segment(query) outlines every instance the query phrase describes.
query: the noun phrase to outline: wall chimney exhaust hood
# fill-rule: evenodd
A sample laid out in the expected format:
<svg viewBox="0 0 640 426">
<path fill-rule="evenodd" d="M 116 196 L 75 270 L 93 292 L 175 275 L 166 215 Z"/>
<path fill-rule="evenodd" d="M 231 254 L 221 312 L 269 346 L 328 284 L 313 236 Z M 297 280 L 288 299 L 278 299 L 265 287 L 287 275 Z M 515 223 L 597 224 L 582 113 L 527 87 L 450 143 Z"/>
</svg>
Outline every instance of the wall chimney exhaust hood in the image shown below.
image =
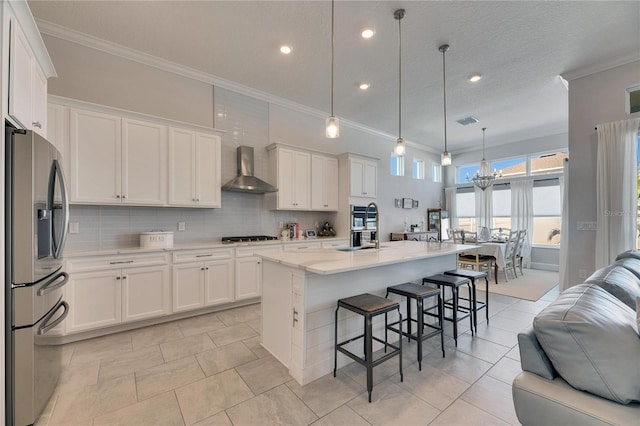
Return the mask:
<svg viewBox="0 0 640 426">
<path fill-rule="evenodd" d="M 269 192 L 278 192 L 277 188 L 262 180 L 254 176 L 254 151 L 253 147 L 245 146 L 239 146 L 237 149 L 237 166 L 238 176 L 231 180 L 221 187 L 222 190 L 229 191 L 255 193 L 261 194 Z"/>
</svg>

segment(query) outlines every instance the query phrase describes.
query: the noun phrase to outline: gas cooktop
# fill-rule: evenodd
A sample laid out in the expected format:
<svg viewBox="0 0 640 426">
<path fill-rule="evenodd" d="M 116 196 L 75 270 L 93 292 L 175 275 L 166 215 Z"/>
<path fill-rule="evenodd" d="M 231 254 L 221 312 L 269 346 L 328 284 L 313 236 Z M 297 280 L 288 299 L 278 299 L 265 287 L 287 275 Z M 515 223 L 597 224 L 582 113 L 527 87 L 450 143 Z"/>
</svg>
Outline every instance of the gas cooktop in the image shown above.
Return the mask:
<svg viewBox="0 0 640 426">
<path fill-rule="evenodd" d="M 220 241 L 224 244 L 243 242 L 266 241 L 278 240 L 278 238 L 273 236 L 259 235 L 255 236 L 241 236 L 223 237 Z"/>
</svg>

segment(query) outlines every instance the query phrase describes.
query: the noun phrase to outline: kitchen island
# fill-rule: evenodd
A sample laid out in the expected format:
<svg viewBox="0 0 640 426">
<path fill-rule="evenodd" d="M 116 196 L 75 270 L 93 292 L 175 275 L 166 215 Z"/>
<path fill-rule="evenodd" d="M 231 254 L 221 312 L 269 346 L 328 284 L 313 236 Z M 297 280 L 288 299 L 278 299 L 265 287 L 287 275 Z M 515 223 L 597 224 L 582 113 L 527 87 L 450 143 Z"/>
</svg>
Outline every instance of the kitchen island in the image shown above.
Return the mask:
<svg viewBox="0 0 640 426">
<path fill-rule="evenodd" d="M 456 254 L 476 247 L 446 243 L 409 241 L 384 242 L 379 249 L 368 249 L 349 252 L 327 249 L 314 249 L 291 252 L 266 251 L 259 254 L 262 258 L 262 345 L 289 369 L 290 373 L 302 386 L 333 371 L 334 353 L 334 315 L 338 299 L 364 293 L 370 293 L 384 296 L 387 287 L 410 281 L 421 282 L 420 278 L 456 268 Z M 339 341 L 362 334 L 362 317 L 341 309 L 339 313 Z M 374 322 L 374 333 L 382 332 L 383 319 Z M 339 368 L 352 360 L 339 354 L 338 361 Z M 390 339 L 397 339 L 391 332 Z"/>
</svg>

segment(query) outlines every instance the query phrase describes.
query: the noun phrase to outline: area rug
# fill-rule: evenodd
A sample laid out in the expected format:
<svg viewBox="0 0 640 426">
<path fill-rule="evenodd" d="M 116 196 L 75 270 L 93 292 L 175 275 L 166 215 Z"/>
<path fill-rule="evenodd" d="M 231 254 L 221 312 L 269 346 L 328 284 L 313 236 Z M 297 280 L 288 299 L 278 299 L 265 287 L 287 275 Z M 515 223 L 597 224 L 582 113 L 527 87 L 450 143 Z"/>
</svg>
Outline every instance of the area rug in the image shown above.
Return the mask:
<svg viewBox="0 0 640 426">
<path fill-rule="evenodd" d="M 489 286 L 489 292 L 531 301 L 536 301 L 539 299 L 559 282 L 559 273 L 557 272 L 529 269 L 524 269 L 524 274 L 521 275 L 518 270 L 518 279 L 509 278 L 509 281 L 505 281 L 504 274 L 500 271 L 499 280 L 499 284 L 495 285 L 495 281 L 491 280 Z"/>
</svg>

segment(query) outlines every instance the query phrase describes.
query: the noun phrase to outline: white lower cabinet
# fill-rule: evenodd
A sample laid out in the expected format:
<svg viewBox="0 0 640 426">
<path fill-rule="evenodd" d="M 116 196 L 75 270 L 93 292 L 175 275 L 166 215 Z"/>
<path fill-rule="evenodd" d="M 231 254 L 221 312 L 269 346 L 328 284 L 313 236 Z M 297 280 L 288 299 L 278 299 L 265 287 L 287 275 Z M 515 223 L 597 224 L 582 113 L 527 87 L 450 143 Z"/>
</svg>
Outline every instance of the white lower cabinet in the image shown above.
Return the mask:
<svg viewBox="0 0 640 426">
<path fill-rule="evenodd" d="M 159 267 L 137 268 L 127 270 L 123 270 L 121 277 L 122 289 L 122 321 L 132 321 L 165 315 L 171 313 L 171 286 L 169 266 Z"/>
<path fill-rule="evenodd" d="M 256 256 L 249 257 L 235 259 L 236 279 L 235 294 L 236 300 L 240 300 L 255 297 L 259 297 L 261 294 L 261 258 Z"/>
<path fill-rule="evenodd" d="M 233 301 L 233 259 L 191 263 L 173 266 L 173 311 L 177 312 L 191 310 L 199 308 Z"/>
<path fill-rule="evenodd" d="M 70 308 L 69 315 L 65 323 L 65 333 L 71 333 L 93 329 L 120 323 L 122 318 L 121 301 L 121 270 L 109 270 L 105 271 L 70 274 L 70 279 L 65 291 L 65 296 L 69 301 Z"/>
</svg>

